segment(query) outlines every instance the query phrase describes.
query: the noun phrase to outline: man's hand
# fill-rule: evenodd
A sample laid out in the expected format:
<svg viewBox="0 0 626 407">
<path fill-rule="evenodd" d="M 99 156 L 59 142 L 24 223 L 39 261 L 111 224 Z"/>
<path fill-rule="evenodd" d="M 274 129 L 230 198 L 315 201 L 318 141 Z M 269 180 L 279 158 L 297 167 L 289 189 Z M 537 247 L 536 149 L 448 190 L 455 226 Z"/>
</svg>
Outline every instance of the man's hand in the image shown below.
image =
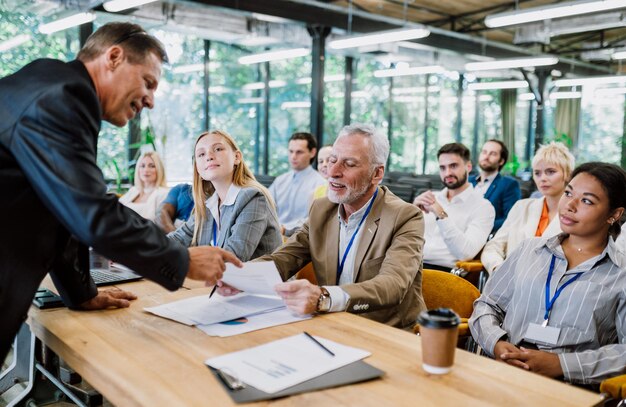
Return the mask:
<svg viewBox="0 0 626 407">
<path fill-rule="evenodd" d="M 515 351 L 504 352 L 501 356 L 502 360 L 507 361 L 511 360 L 517 362 L 516 366 L 523 365 L 522 368 L 548 377 L 555 378 L 563 376 L 563 373 L 558 355 L 553 353 L 536 350 L 532 350 L 521 347 L 519 350 Z"/>
<path fill-rule="evenodd" d="M 431 206 L 437 202 L 435 196 L 432 191 L 429 190 L 419 195 L 414 199 L 413 204 L 419 208 L 426 213 L 429 213 L 431 210 Z"/>
<path fill-rule="evenodd" d="M 241 291 L 227 284 L 220 280 L 216 283 L 218 287 L 217 290 L 218 294 L 225 297 L 232 296 L 233 296 L 241 292 Z"/>
<path fill-rule="evenodd" d="M 130 304 L 130 300 L 134 300 L 138 297 L 130 292 L 117 289 L 100 290 L 95 297 L 82 303 L 80 307 L 85 310 L 97 310 L 111 308 L 127 308 Z"/>
<path fill-rule="evenodd" d="M 238 267 L 242 267 L 243 263 L 232 253 L 217 247 L 205 246 L 199 246 L 188 248 L 190 257 L 189 270 L 187 276 L 189 279 L 204 281 L 211 285 L 215 284 L 221 279 L 226 266 L 225 263 L 229 262 Z"/>
<path fill-rule="evenodd" d="M 276 284 L 275 289 L 278 295 L 282 298 L 289 309 L 301 315 L 310 314 L 314 313 L 317 309 L 318 300 L 321 294 L 321 290 L 319 286 L 311 284 L 310 282 L 304 279 Z"/>
</svg>

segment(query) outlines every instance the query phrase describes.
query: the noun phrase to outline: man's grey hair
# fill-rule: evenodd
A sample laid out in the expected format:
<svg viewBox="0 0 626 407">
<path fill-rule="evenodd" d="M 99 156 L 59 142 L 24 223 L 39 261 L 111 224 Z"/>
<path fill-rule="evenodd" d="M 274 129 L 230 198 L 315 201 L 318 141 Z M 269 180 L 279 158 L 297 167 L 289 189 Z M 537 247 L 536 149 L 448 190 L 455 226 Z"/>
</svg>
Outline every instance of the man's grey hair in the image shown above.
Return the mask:
<svg viewBox="0 0 626 407">
<path fill-rule="evenodd" d="M 354 134 L 361 134 L 371 139 L 370 156 L 370 162 L 372 167 L 379 166 L 386 166 L 387 160 L 389 155 L 390 145 L 387 138 L 371 124 L 355 123 L 343 127 L 339 133 L 337 140 L 342 137 Z"/>
</svg>

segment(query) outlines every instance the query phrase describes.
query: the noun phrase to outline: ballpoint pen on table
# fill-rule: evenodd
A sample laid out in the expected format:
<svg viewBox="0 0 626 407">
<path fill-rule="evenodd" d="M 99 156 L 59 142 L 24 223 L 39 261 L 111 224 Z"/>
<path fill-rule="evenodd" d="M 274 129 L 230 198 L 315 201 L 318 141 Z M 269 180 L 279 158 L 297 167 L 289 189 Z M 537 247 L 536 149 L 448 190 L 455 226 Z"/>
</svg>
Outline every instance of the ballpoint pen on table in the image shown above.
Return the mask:
<svg viewBox="0 0 626 407">
<path fill-rule="evenodd" d="M 325 346 L 316 339 L 313 336 L 306 332 L 303 332 L 304 334 L 319 346 L 324 350 L 334 357 L 336 355 L 331 351 Z"/>
</svg>

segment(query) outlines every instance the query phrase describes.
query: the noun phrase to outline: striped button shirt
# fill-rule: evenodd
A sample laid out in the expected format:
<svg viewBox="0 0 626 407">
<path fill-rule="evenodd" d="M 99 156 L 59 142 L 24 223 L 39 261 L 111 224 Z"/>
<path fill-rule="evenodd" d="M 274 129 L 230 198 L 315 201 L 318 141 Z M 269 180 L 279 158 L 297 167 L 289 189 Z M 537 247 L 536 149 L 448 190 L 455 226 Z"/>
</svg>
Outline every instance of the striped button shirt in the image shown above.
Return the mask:
<svg viewBox="0 0 626 407">
<path fill-rule="evenodd" d="M 552 255 L 556 258 L 550 289 L 551 297 L 559 287 L 576 273 L 583 272 L 580 277 L 564 289 L 554 304 L 549 316 L 549 326 L 561 329 L 556 345 L 537 345 L 539 349 L 559 354 L 560 362 L 566 381 L 589 384 L 598 383 L 608 377 L 626 373 L 626 274 L 623 255 L 618 252 L 612 238 L 601 254 L 586 261 L 568 271 L 567 264 L 560 242 L 567 235 L 561 234 L 550 238 L 532 238 L 523 242 L 490 277 L 480 298 L 475 301 L 473 314 L 469 322 L 472 334 L 482 348 L 492 356 L 495 344 L 501 339 L 518 346 L 523 340 L 529 323 L 543 324 L 545 309 L 545 287 Z"/>
</svg>

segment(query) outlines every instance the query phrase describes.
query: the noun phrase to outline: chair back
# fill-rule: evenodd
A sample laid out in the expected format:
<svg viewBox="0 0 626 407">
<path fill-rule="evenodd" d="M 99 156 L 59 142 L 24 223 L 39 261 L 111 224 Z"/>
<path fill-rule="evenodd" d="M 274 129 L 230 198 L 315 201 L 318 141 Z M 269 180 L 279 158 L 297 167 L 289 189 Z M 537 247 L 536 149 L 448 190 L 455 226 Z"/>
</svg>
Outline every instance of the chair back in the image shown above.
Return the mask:
<svg viewBox="0 0 626 407">
<path fill-rule="evenodd" d="M 422 276 L 422 288 L 423 296 L 427 309 L 434 309 L 442 307 L 453 309 L 461 318 L 468 318 L 472 315 L 474 301 L 480 296 L 480 292 L 476 287 L 466 280 L 458 276 L 442 271 L 428 269 L 424 269 Z"/>
<path fill-rule="evenodd" d="M 310 262 L 306 265 L 296 273 L 295 278 L 298 279 L 304 279 L 308 280 L 311 284 L 316 285 L 318 285 L 313 266 L 312 262 Z"/>
</svg>

